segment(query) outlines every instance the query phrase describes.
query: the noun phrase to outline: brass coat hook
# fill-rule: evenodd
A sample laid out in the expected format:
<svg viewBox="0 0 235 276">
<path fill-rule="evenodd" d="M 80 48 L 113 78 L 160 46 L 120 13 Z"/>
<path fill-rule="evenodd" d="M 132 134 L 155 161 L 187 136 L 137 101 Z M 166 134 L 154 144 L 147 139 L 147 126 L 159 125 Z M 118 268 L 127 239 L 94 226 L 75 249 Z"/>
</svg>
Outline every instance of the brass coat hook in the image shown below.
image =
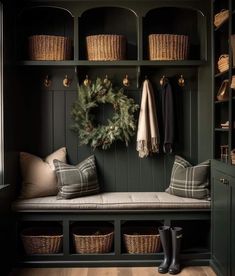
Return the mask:
<svg viewBox="0 0 235 276">
<path fill-rule="evenodd" d="M 91 83 L 91 79 L 90 81 L 87 74 L 85 79 L 84 79 L 83 83 L 85 86 L 89 86 Z"/>
<path fill-rule="evenodd" d="M 180 87 L 184 87 L 185 83 L 185 81 L 183 76 L 182 74 L 178 80 L 178 84 Z"/>
<path fill-rule="evenodd" d="M 129 75 L 126 75 L 123 80 L 123 84 L 125 87 L 129 87 L 130 86 L 130 82 L 128 76 Z"/>
<path fill-rule="evenodd" d="M 165 76 L 164 74 L 160 80 L 160 82 L 159 82 L 161 86 L 164 86 L 168 81 L 168 80 Z"/>
<path fill-rule="evenodd" d="M 65 75 L 65 78 L 63 80 L 63 86 L 66 87 L 70 87 L 70 86 L 72 82 L 72 81 L 69 77 L 68 79 L 68 75 Z"/>
<path fill-rule="evenodd" d="M 48 88 L 49 87 L 51 86 L 52 82 L 49 77 L 49 75 L 46 75 L 46 76 L 43 82 L 44 86 Z"/>
<path fill-rule="evenodd" d="M 109 85 L 110 84 L 110 80 L 108 79 L 108 75 L 106 74 L 104 79 L 103 82 L 105 84 Z"/>
</svg>

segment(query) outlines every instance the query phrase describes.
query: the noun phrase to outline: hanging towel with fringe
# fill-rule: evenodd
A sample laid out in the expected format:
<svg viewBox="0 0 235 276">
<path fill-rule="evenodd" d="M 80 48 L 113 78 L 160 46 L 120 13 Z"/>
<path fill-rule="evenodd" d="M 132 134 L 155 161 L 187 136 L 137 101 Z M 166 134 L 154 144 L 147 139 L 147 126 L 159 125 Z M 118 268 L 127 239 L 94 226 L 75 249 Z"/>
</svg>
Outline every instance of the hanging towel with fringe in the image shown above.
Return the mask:
<svg viewBox="0 0 235 276">
<path fill-rule="evenodd" d="M 142 95 L 141 105 L 139 117 L 137 137 L 137 150 L 139 153 L 139 157 L 144 158 L 142 157 L 147 157 L 150 153 L 159 152 L 159 144 L 160 140 L 159 133 L 157 117 L 156 108 L 153 89 L 151 84 L 149 80 L 145 80 L 143 84 L 143 88 Z"/>
<path fill-rule="evenodd" d="M 171 85 L 168 81 L 163 87 L 162 90 L 162 108 L 163 128 L 164 136 L 163 147 L 163 151 L 166 153 L 171 153 L 173 150 L 173 146 L 175 135 L 175 129 L 174 110 L 174 106 L 173 93 Z"/>
</svg>

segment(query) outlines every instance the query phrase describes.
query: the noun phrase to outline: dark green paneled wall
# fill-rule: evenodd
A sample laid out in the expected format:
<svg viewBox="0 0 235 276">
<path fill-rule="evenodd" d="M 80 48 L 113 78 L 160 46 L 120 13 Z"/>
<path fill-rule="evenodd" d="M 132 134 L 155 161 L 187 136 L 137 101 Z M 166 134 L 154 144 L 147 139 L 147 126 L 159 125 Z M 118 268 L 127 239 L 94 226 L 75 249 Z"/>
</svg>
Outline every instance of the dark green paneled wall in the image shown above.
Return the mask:
<svg viewBox="0 0 235 276">
<path fill-rule="evenodd" d="M 24 142 L 21 150 L 27 151 L 43 157 L 62 146 L 66 146 L 68 151 L 68 162 L 75 164 L 91 154 L 95 154 L 97 162 L 101 185 L 105 191 L 163 191 L 167 186 L 169 182 L 170 173 L 174 155 L 164 155 L 161 150 L 161 154 L 155 154 L 147 158 L 140 159 L 136 150 L 136 137 L 133 138 L 129 146 L 127 148 L 124 143 L 118 142 L 106 151 L 99 149 L 93 150 L 88 146 L 81 146 L 76 136 L 70 129 L 72 124 L 71 113 L 71 107 L 76 98 L 76 75 L 72 68 L 63 68 L 55 69 L 42 68 L 38 69 L 21 70 L 21 80 L 28 85 L 22 89 L 24 101 L 19 111 L 23 114 L 22 128 L 24 137 Z M 197 97 L 197 68 L 185 69 L 187 68 L 159 68 L 145 68 L 141 77 L 143 79 L 146 72 L 153 85 L 159 114 L 161 105 L 159 93 L 161 89 L 159 83 L 160 77 L 163 75 L 169 76 L 175 98 L 176 115 L 177 137 L 175 145 L 175 153 L 182 155 L 193 162 L 197 162 Z M 91 69 L 83 68 L 79 71 L 81 75 L 77 74 L 81 82 L 85 73 L 88 73 L 90 78 L 93 79 L 97 76 L 104 76 L 106 72 L 114 81 L 114 85 L 120 86 L 122 78 L 127 71 L 133 84 L 124 92 L 129 96 L 135 99 L 136 102 L 140 104 L 141 94 L 141 88 L 137 90 L 135 76 L 136 72 L 136 68 L 101 68 Z M 62 85 L 62 81 L 65 74 L 72 76 L 73 80 L 72 86 L 66 90 Z M 50 75 L 52 79 L 52 87 L 48 89 L 44 88 L 42 82 L 46 74 Z M 182 90 L 177 84 L 177 79 L 179 74 L 183 74 L 185 78 L 186 84 Z M 108 117 L 109 110 L 106 106 L 102 106 L 97 114 L 102 114 L 101 121 Z M 30 79 L 26 80 L 30 73 Z M 138 119 L 138 112 L 136 116 Z"/>
</svg>

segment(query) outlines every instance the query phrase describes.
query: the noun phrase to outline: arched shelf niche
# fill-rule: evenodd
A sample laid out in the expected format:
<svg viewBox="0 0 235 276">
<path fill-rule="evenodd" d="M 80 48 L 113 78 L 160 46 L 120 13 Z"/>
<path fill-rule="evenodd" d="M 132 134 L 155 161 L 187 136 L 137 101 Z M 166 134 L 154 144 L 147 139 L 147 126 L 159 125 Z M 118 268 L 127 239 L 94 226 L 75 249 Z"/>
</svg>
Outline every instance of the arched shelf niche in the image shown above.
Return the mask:
<svg viewBox="0 0 235 276">
<path fill-rule="evenodd" d="M 73 41 L 74 33 L 74 22 L 73 15 L 67 10 L 63 8 L 58 7 L 44 6 L 38 6 L 36 7 L 28 8 L 24 10 L 19 14 L 18 19 L 18 40 L 20 43 L 21 47 L 19 47 L 18 55 L 20 59 L 28 59 L 28 37 L 34 35 L 54 35 L 70 37 Z"/>
<path fill-rule="evenodd" d="M 189 37 L 190 48 L 189 49 L 189 60 L 205 60 L 207 55 L 206 52 L 207 39 L 206 36 L 206 18 L 201 11 L 193 9 L 180 7 L 159 7 L 151 10 L 147 13 L 143 19 L 143 52 L 144 59 L 148 59 L 149 55 L 148 50 L 148 36 L 151 34 L 171 34 L 188 35 Z"/>
<path fill-rule="evenodd" d="M 127 39 L 127 60 L 137 60 L 137 19 L 135 13 L 131 10 L 125 8 L 115 7 L 99 7 L 90 9 L 84 12 L 79 19 L 79 48 L 80 50 L 79 55 L 79 59 L 86 60 L 87 56 L 86 49 L 86 36 L 91 35 L 106 34 L 110 34 L 125 35 Z"/>
</svg>

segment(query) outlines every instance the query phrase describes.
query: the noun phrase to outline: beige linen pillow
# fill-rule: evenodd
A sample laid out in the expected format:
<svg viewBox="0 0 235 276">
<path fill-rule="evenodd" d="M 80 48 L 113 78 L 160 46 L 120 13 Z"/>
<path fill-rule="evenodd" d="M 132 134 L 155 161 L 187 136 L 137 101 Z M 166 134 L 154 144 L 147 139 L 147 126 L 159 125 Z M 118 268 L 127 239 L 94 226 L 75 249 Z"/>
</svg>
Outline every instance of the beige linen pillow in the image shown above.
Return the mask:
<svg viewBox="0 0 235 276">
<path fill-rule="evenodd" d="M 44 160 L 34 155 L 24 152 L 20 152 L 20 161 L 22 176 L 22 186 L 21 191 L 20 198 L 30 198 L 57 195 L 58 192 L 57 179 L 55 172 L 55 168 L 53 162 L 54 159 L 60 160 L 62 162 L 66 163 L 66 148 L 64 147 L 59 149 L 45 158 Z"/>
</svg>

